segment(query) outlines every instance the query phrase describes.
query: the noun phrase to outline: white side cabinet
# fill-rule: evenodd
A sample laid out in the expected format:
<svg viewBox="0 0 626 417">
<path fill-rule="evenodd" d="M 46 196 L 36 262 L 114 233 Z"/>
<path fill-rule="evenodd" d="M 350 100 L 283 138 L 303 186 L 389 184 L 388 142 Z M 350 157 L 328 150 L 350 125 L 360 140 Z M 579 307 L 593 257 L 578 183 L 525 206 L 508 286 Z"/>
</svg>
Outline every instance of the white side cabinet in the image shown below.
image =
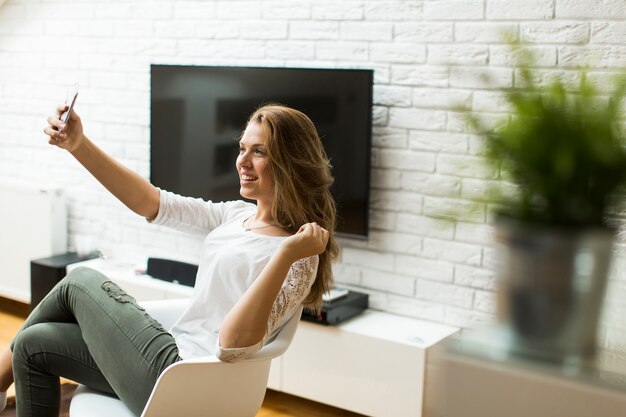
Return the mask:
<svg viewBox="0 0 626 417">
<path fill-rule="evenodd" d="M 269 388 L 366 415 L 380 417 L 417 417 L 422 416 L 427 358 L 430 349 L 440 341 L 458 330 L 457 328 L 385 313 L 368 310 L 362 314 L 335 327 L 302 321 L 291 346 L 283 356 L 273 360 L 268 383 Z M 71 265 L 72 270 L 78 266 L 89 266 L 99 270 L 117 282 L 140 301 L 154 299 L 190 297 L 192 288 L 157 280 L 133 272 L 133 265 L 97 259 Z"/>
<path fill-rule="evenodd" d="M 275 361 L 279 362 L 279 366 L 272 365 L 272 381 L 270 388 L 365 415 L 380 417 L 418 417 L 422 415 L 427 357 L 429 349 L 439 341 L 455 332 L 457 328 L 369 310 L 337 326 L 326 326 L 302 321 L 295 338 L 287 352 Z"/>
</svg>

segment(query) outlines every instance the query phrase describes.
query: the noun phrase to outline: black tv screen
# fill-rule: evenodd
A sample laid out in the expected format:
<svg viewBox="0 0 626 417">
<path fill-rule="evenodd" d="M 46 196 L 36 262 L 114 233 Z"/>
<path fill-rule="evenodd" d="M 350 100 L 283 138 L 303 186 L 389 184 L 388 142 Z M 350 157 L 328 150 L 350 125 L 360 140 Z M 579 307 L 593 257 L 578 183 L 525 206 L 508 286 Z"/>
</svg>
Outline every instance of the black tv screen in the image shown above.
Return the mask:
<svg viewBox="0 0 626 417">
<path fill-rule="evenodd" d="M 261 105 L 272 102 L 284 104 L 306 113 L 315 124 L 333 168 L 334 183 L 331 190 L 338 207 L 338 235 L 366 239 L 368 232 L 368 205 L 369 201 L 373 70 L 195 66 L 151 65 L 151 181 L 155 186 L 183 195 L 218 201 L 239 200 L 239 179 L 235 167 L 239 138 L 251 113 Z"/>
</svg>

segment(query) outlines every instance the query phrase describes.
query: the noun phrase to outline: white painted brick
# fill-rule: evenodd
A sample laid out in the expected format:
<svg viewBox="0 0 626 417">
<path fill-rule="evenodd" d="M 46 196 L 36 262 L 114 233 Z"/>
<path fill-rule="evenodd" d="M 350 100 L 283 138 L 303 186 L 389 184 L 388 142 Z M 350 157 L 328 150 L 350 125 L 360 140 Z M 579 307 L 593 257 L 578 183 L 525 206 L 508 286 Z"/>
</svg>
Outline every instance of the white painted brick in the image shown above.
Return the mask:
<svg viewBox="0 0 626 417">
<path fill-rule="evenodd" d="M 240 28 L 241 38 L 244 39 L 286 39 L 288 34 L 288 26 L 286 22 L 268 21 L 242 21 L 237 22 Z"/>
<path fill-rule="evenodd" d="M 477 22 L 462 22 L 460 21 L 455 23 L 454 30 L 454 40 L 458 42 L 487 43 L 500 43 L 507 37 L 517 41 L 518 38 L 518 24 L 510 22 L 489 22 L 485 21 Z"/>
<path fill-rule="evenodd" d="M 468 108 L 471 101 L 472 92 L 468 90 L 446 89 L 422 88 L 414 88 L 412 92 L 412 103 L 414 107 L 419 107 L 443 109 L 447 109 Z"/>
<path fill-rule="evenodd" d="M 487 63 L 489 54 L 488 47 L 481 45 L 428 45 L 428 64 L 452 65 L 456 64 L 465 65 L 483 65 Z"/>
<path fill-rule="evenodd" d="M 372 169 L 371 176 L 371 182 L 372 188 L 375 188 L 391 190 L 400 188 L 400 181 L 401 175 L 400 171 L 391 169 Z"/>
<path fill-rule="evenodd" d="M 575 70 L 569 71 L 562 69 L 553 70 L 551 69 L 547 70 L 539 69 L 533 70 L 533 82 L 538 86 L 545 86 L 559 79 L 567 88 L 575 88 L 580 84 L 581 74 L 577 67 Z M 523 86 L 522 77 L 519 72 L 516 71 L 515 76 L 516 81 L 515 86 Z"/>
<path fill-rule="evenodd" d="M 128 124 L 124 124 L 111 122 L 106 124 L 104 128 L 104 137 L 132 145 L 143 143 L 145 146 L 149 143 L 145 140 L 148 135 L 148 131 L 141 126 Z"/>
<path fill-rule="evenodd" d="M 423 279 L 418 279 L 416 287 L 416 298 L 419 299 L 438 302 L 450 306 L 460 307 L 468 309 L 472 307 L 473 294 L 473 290 L 449 284 Z"/>
<path fill-rule="evenodd" d="M 217 14 L 217 2 L 191 1 L 178 1 L 174 3 L 173 14 L 174 18 L 173 21 L 193 19 L 199 19 L 203 20 L 208 19 L 214 19 Z"/>
<path fill-rule="evenodd" d="M 415 1 L 366 1 L 365 4 L 364 16 L 366 20 L 391 20 L 396 21 L 409 20 L 414 21 L 420 18 L 422 10 L 422 6 L 421 2 Z"/>
<path fill-rule="evenodd" d="M 588 43 L 590 36 L 590 25 L 586 22 L 560 22 L 535 22 L 523 23 L 520 25 L 521 39 L 523 42 L 546 43 L 568 43 L 575 44 Z"/>
<path fill-rule="evenodd" d="M 273 1 L 263 2 L 261 9 L 262 9 L 262 15 L 263 19 L 287 19 L 292 20 L 309 19 L 311 16 L 311 2 L 307 1 L 282 1 Z"/>
<path fill-rule="evenodd" d="M 500 45 L 490 46 L 490 64 L 498 66 L 516 66 L 516 62 L 519 62 L 520 52 L 512 52 L 508 46 Z M 533 54 L 536 67 L 537 66 L 552 66 L 556 65 L 557 59 L 557 48 L 554 46 L 547 45 L 549 46 L 540 46 L 526 47 L 525 50 L 529 51 Z"/>
<path fill-rule="evenodd" d="M 49 69 L 58 69 L 67 70 L 72 69 L 76 70 L 79 66 L 78 56 L 67 56 L 60 60 L 57 52 L 43 54 L 43 66 Z"/>
<path fill-rule="evenodd" d="M 469 136 L 465 134 L 442 132 L 416 131 L 410 131 L 409 136 L 409 148 L 415 150 L 450 153 L 466 153 L 468 150 Z"/>
<path fill-rule="evenodd" d="M 407 148 L 408 142 L 408 134 L 406 129 L 400 129 L 388 127 L 374 127 L 372 133 L 372 142 L 375 147 L 392 148 Z"/>
<path fill-rule="evenodd" d="M 242 19 L 257 19 L 261 17 L 263 8 L 259 6 L 257 2 L 249 1 L 219 1 L 217 4 L 217 17 L 220 19 L 233 19 L 237 20 Z"/>
<path fill-rule="evenodd" d="M 596 86 L 598 92 L 606 94 L 611 93 L 616 89 L 619 84 L 619 72 L 616 74 L 612 69 L 607 71 L 587 73 L 587 79 Z"/>
<path fill-rule="evenodd" d="M 380 167 L 385 168 L 391 168 L 416 171 L 429 172 L 433 172 L 435 165 L 435 155 L 431 153 L 421 152 L 406 150 L 390 150 L 382 149 L 379 153 L 380 161 L 379 159 Z"/>
<path fill-rule="evenodd" d="M 398 213 L 397 218 L 397 229 L 400 233 L 409 234 L 415 234 L 426 237 L 433 237 L 443 239 L 452 239 L 454 232 L 454 226 L 452 222 L 446 220 L 430 218 L 422 215 L 407 213 Z M 421 239 L 420 241 L 420 250 L 421 248 Z"/>
<path fill-rule="evenodd" d="M 387 107 L 374 105 L 373 108 L 372 118 L 373 118 L 372 122 L 374 127 L 379 126 L 387 126 L 389 118 L 389 110 Z"/>
<path fill-rule="evenodd" d="M 482 266 L 483 266 L 491 270 L 495 270 L 497 275 L 498 257 L 497 251 L 494 247 L 488 246 L 484 248 L 483 255 L 483 261 Z"/>
<path fill-rule="evenodd" d="M 221 21 L 213 20 L 209 22 L 200 22 L 193 25 L 197 38 L 220 39 L 230 39 L 239 37 L 240 32 L 239 23 L 232 21 Z"/>
<path fill-rule="evenodd" d="M 93 5 L 82 2 L 55 2 L 53 3 L 37 5 L 37 13 L 41 16 L 45 16 L 45 18 L 55 20 L 58 22 L 66 20 L 74 20 L 89 19 L 97 16 L 96 10 Z M 146 9 L 147 5 L 146 3 L 132 4 L 131 12 L 140 12 Z M 166 10 L 171 9 L 171 5 L 165 5 L 164 9 Z M 141 14 L 129 15 L 132 16 L 142 16 Z"/>
<path fill-rule="evenodd" d="M 516 0 L 487 0 L 486 9 L 486 15 L 487 19 L 503 19 L 510 20 L 539 19 L 548 19 L 553 17 L 554 13 L 554 0 L 526 0 L 522 1 Z"/>
<path fill-rule="evenodd" d="M 371 44 L 370 49 L 371 58 L 375 61 L 380 61 L 394 63 L 407 63 L 416 64 L 425 62 L 426 58 L 426 46 L 414 43 L 393 43 L 381 42 Z"/>
<path fill-rule="evenodd" d="M 464 178 L 462 181 L 461 197 L 476 200 L 482 200 L 488 202 L 494 202 L 494 199 L 499 199 L 496 195 L 499 195 L 510 198 L 514 196 L 518 193 L 518 188 L 515 184 L 502 180 L 484 180 L 480 179 Z"/>
<path fill-rule="evenodd" d="M 445 66 L 407 66 L 393 65 L 391 71 L 391 81 L 396 84 L 420 86 L 443 87 L 448 86 L 449 68 Z"/>
<path fill-rule="evenodd" d="M 315 46 L 316 50 L 316 58 L 321 60 L 364 61 L 369 58 L 369 45 L 365 42 L 316 42 Z"/>
<path fill-rule="evenodd" d="M 417 300 L 413 298 L 403 297 L 391 295 L 386 295 L 384 304 L 385 306 L 385 311 L 389 311 L 390 313 L 438 322 L 443 322 L 444 319 L 445 309 L 443 305 L 432 302 Z M 369 306 L 374 307 L 371 302 Z"/>
<path fill-rule="evenodd" d="M 371 251 L 361 250 L 349 248 L 344 248 L 342 252 L 342 262 L 349 265 L 358 266 L 362 268 L 370 268 L 379 271 L 393 272 L 394 268 L 394 256 L 389 253 L 382 253 Z"/>
<path fill-rule="evenodd" d="M 405 107 L 411 105 L 411 97 L 412 91 L 410 87 L 406 86 L 375 85 L 373 89 L 373 100 L 376 105 L 399 106 Z"/>
<path fill-rule="evenodd" d="M 557 0 L 556 5 L 555 17 L 560 18 L 582 18 L 586 19 L 595 18 L 600 18 L 615 19 L 626 18 L 626 9 L 623 0 Z"/>
<path fill-rule="evenodd" d="M 497 176 L 497 172 L 494 168 L 487 166 L 483 158 L 469 155 L 457 155 L 439 154 L 437 158 L 437 172 L 441 174 L 453 175 L 466 177 L 479 178 L 494 178 Z"/>
<path fill-rule="evenodd" d="M 389 126 L 393 127 L 414 129 L 433 130 L 443 130 L 446 123 L 446 113 L 443 111 L 429 110 L 410 108 L 391 108 L 389 111 Z"/>
<path fill-rule="evenodd" d="M 423 15 L 425 20 L 481 20 L 484 16 L 484 4 L 483 0 L 440 0 L 436 1 L 424 1 L 424 11 Z"/>
<path fill-rule="evenodd" d="M 401 187 L 406 190 L 415 191 L 419 192 L 425 195 L 430 195 L 452 197 L 456 197 L 460 195 L 461 185 L 461 178 L 454 176 L 448 176 L 430 173 L 412 172 L 403 172 L 401 179 Z"/>
<path fill-rule="evenodd" d="M 125 17 L 134 20 L 138 17 L 142 19 L 155 19 L 153 20 L 163 19 L 172 20 L 174 13 L 174 4 L 168 4 L 167 2 L 159 4 L 156 8 L 153 1 L 147 1 L 137 2 L 135 1 L 131 2 L 130 15 L 124 16 Z"/>
<path fill-rule="evenodd" d="M 592 24 L 591 35 L 591 39 L 594 44 L 615 44 L 622 45 L 626 43 L 626 22 L 596 22 Z"/>
<path fill-rule="evenodd" d="M 394 24 L 394 40 L 402 42 L 452 42 L 453 38 L 453 24 L 450 22 L 435 22 L 422 21 L 418 22 L 402 22 Z"/>
<path fill-rule="evenodd" d="M 455 265 L 454 278 L 454 283 L 461 286 L 493 291 L 496 289 L 496 280 L 494 272 L 483 268 L 480 268 L 463 265 Z"/>
<path fill-rule="evenodd" d="M 315 2 L 312 6 L 312 15 L 313 19 L 326 20 L 361 20 L 364 16 L 364 7 L 362 1 L 345 1 L 339 2 L 333 1 L 335 2 Z"/>
<path fill-rule="evenodd" d="M 315 47 L 313 42 L 295 41 L 269 41 L 267 44 L 267 57 L 279 59 L 312 59 L 315 55 Z"/>
<path fill-rule="evenodd" d="M 415 278 L 401 276 L 396 274 L 382 273 L 378 271 L 374 271 L 364 270 L 362 273 L 361 284 L 365 287 L 371 289 L 387 292 L 398 295 L 411 296 L 415 293 Z"/>
<path fill-rule="evenodd" d="M 391 70 L 390 65 L 384 64 L 376 64 L 368 63 L 358 68 L 370 69 L 374 70 L 374 85 L 379 84 L 390 84 L 391 80 Z"/>
<path fill-rule="evenodd" d="M 309 21 L 294 21 L 289 24 L 289 39 L 315 39 L 324 40 L 339 39 L 339 23 L 335 22 Z"/>
<path fill-rule="evenodd" d="M 496 313 L 496 296 L 492 291 L 487 291 L 475 290 L 474 295 L 474 302 L 473 307 L 475 310 L 490 313 Z"/>
<path fill-rule="evenodd" d="M 446 306 L 446 309 L 444 322 L 449 325 L 465 328 L 476 329 L 495 324 L 495 316 L 492 314 L 464 308 L 458 308 L 450 306 Z"/>
<path fill-rule="evenodd" d="M 482 245 L 450 241 L 431 238 L 426 238 L 423 240 L 422 255 L 429 258 L 453 262 L 473 266 L 480 266 L 482 259 Z"/>
<path fill-rule="evenodd" d="M 434 281 L 443 282 L 452 282 L 453 268 L 449 263 L 424 259 L 414 256 L 407 256 L 399 255 L 397 258 L 397 272 L 419 278 L 420 282 L 425 282 L 426 287 L 425 291 L 431 290 L 434 288 L 428 284 Z M 421 290 L 418 286 L 418 292 Z"/>
<path fill-rule="evenodd" d="M 509 88 L 513 86 L 513 70 L 508 68 L 491 68 L 469 67 L 454 66 L 450 68 L 449 83 L 451 87 L 464 88 L 488 88 L 492 89 Z"/>
<path fill-rule="evenodd" d="M 591 66 L 595 68 L 618 68 L 626 66 L 626 46 L 588 46 L 582 47 L 566 46 L 558 47 L 558 65 L 564 67 L 572 67 Z"/>
<path fill-rule="evenodd" d="M 175 20 L 174 22 L 170 21 L 158 21 L 153 23 L 152 27 L 147 28 L 161 38 L 190 38 L 195 36 L 196 32 L 196 28 L 194 25 L 190 25 L 188 21 L 180 20 Z"/>
<path fill-rule="evenodd" d="M 371 230 L 376 230 L 393 231 L 396 227 L 396 213 L 387 211 L 374 210 L 370 210 L 369 215 L 369 226 Z"/>
<path fill-rule="evenodd" d="M 511 112 L 512 108 L 502 92 L 480 91 L 474 91 L 472 97 L 472 103 L 471 107 L 474 112 Z"/>
<path fill-rule="evenodd" d="M 355 40 L 378 41 L 388 41 L 392 39 L 393 35 L 393 27 L 391 23 L 383 22 L 370 22 L 367 21 L 363 22 L 345 22 L 341 23 L 340 31 L 341 33 L 341 38 L 345 40 Z"/>
<path fill-rule="evenodd" d="M 334 280 L 337 284 L 352 285 L 360 285 L 361 270 L 356 267 L 339 263 L 335 263 L 332 267 Z"/>
<path fill-rule="evenodd" d="M 397 191 L 389 191 L 373 189 L 370 196 L 371 208 L 374 209 L 396 211 L 402 211 L 416 213 L 421 213 L 422 209 L 422 201 L 423 197 L 415 193 L 409 193 Z"/>
<path fill-rule="evenodd" d="M 486 209 L 485 205 L 460 199 L 446 198 L 442 197 L 426 196 L 423 202 L 423 213 L 427 216 L 435 218 L 452 219 L 471 222 L 484 223 L 486 215 Z"/>
<path fill-rule="evenodd" d="M 413 230 L 408 230 L 405 232 L 391 232 L 373 231 L 369 234 L 367 247 L 372 250 L 381 251 L 387 251 L 395 253 L 411 254 L 416 255 L 421 252 L 421 237 L 415 234 L 409 234 Z"/>
</svg>

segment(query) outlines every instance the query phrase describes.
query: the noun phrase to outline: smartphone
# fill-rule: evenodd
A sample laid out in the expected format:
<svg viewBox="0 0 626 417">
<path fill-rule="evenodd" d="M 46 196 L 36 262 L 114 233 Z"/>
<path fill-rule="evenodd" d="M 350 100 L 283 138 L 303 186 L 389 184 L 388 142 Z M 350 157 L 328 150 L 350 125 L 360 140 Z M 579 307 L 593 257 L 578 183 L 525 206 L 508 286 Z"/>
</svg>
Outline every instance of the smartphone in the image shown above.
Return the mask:
<svg viewBox="0 0 626 417">
<path fill-rule="evenodd" d="M 78 94 L 78 90 L 76 90 L 70 103 L 69 107 L 67 111 L 61 114 L 60 119 L 63 123 L 67 124 L 69 120 L 73 110 L 74 105 L 76 101 Z"/>
</svg>

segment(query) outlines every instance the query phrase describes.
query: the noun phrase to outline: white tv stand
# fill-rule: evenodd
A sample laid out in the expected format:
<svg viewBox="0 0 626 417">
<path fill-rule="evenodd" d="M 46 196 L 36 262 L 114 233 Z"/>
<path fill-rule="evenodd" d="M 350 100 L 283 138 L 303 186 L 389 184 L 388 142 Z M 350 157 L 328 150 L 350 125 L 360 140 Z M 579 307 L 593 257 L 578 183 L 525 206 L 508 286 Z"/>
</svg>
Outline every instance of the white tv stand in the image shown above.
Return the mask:
<svg viewBox="0 0 626 417">
<path fill-rule="evenodd" d="M 292 344 L 286 353 L 273 361 L 268 384 L 269 388 L 366 415 L 380 417 L 420 417 L 423 409 L 427 356 L 432 346 L 458 330 L 452 327 L 371 310 L 336 326 L 328 326 L 302 321 Z M 101 271 L 119 284 L 139 301 L 191 297 L 192 288 L 155 279 L 145 275 L 135 273 L 136 264 L 111 260 L 95 259 L 67 266 L 69 271 L 79 266 L 87 266 Z"/>
</svg>

